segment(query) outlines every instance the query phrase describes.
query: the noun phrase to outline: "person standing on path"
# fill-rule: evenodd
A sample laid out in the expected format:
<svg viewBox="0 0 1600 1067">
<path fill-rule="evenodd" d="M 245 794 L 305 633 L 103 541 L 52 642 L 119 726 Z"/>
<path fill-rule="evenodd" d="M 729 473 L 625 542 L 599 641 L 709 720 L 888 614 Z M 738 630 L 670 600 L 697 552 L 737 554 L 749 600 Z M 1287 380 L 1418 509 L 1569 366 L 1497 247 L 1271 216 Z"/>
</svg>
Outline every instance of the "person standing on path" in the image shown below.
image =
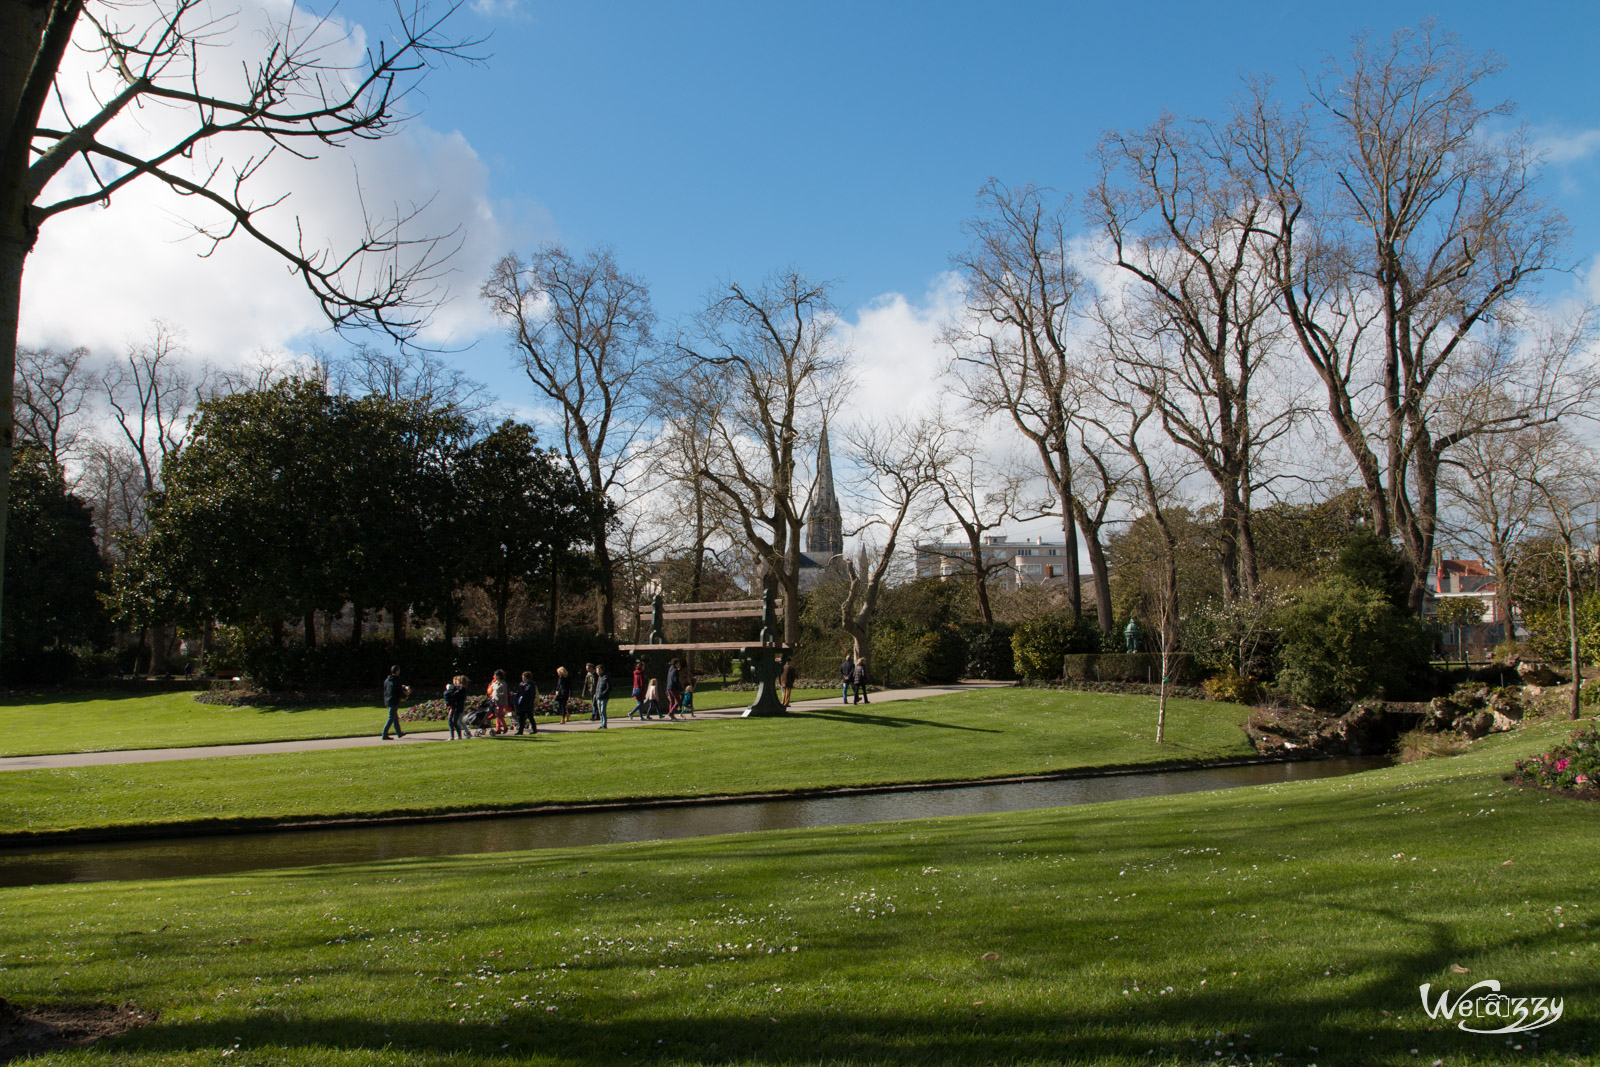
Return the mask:
<svg viewBox="0 0 1600 1067">
<path fill-rule="evenodd" d="M 785 709 L 789 708 L 791 701 L 791 695 L 797 679 L 797 674 L 795 666 L 792 660 L 786 660 L 780 671 L 778 680 L 782 691 L 782 704 Z"/>
<path fill-rule="evenodd" d="M 536 713 L 538 693 L 531 671 L 523 671 L 521 677 L 521 681 L 514 689 L 512 695 L 514 713 L 517 726 L 516 733 L 522 736 L 525 726 L 529 734 L 537 732 Z"/>
<path fill-rule="evenodd" d="M 867 683 L 868 679 L 865 659 L 856 661 L 854 666 L 853 681 L 855 692 L 855 703 L 870 703 L 867 693 Z"/>
<path fill-rule="evenodd" d="M 466 739 L 469 735 L 464 727 L 464 720 L 467 679 L 465 675 L 456 675 L 444 690 L 443 698 L 448 708 L 448 725 L 450 739 Z"/>
<path fill-rule="evenodd" d="M 556 712 L 561 718 L 561 723 L 566 724 L 569 718 L 568 705 L 570 694 L 570 684 L 567 669 L 563 666 L 558 666 L 557 673 L 556 690 L 555 694 Z"/>
<path fill-rule="evenodd" d="M 855 676 L 855 665 L 851 655 L 847 652 L 840 668 L 840 675 L 842 682 L 842 703 L 846 704 L 850 703 L 851 691 Z"/>
<path fill-rule="evenodd" d="M 595 666 L 593 697 L 594 704 L 600 723 L 600 729 L 608 729 L 607 712 L 607 704 L 609 699 L 610 681 L 607 667 L 603 662 Z"/>
<path fill-rule="evenodd" d="M 399 713 L 400 704 L 409 697 L 410 689 L 400 680 L 400 667 L 394 664 L 385 680 L 383 688 L 384 701 L 388 711 L 388 716 L 382 734 L 384 740 L 390 739 L 389 731 L 392 726 L 397 736 L 403 738 L 404 734 L 400 724 Z"/>
</svg>

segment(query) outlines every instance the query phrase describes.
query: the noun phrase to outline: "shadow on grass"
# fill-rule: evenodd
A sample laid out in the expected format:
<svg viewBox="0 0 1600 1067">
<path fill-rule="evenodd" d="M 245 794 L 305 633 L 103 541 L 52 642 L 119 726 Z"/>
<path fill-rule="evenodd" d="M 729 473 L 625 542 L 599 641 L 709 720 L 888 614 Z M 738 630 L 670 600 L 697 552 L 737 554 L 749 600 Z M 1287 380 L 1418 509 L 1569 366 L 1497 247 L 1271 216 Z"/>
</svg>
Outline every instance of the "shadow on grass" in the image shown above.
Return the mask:
<svg viewBox="0 0 1600 1067">
<path fill-rule="evenodd" d="M 923 726 L 970 732 L 991 733 L 1002 733 L 997 729 L 958 725 L 947 722 L 899 716 L 883 715 L 839 709 L 795 709 L 790 712 L 791 716 L 829 719 L 853 724 L 899 728 Z"/>
</svg>

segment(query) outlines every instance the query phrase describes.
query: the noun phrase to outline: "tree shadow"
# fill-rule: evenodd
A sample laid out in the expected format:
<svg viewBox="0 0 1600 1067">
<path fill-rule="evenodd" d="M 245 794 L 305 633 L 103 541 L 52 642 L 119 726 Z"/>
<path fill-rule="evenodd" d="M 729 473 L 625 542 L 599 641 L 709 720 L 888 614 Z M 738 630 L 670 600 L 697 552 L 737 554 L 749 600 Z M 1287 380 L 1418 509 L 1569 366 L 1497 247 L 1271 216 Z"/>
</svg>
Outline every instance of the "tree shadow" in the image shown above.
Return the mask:
<svg viewBox="0 0 1600 1067">
<path fill-rule="evenodd" d="M 918 718 L 901 717 L 837 709 L 799 709 L 790 711 L 791 716 L 828 719 L 859 725 L 899 728 L 922 726 L 969 732 L 992 733 L 1002 733 L 998 729 L 969 726 Z"/>
</svg>

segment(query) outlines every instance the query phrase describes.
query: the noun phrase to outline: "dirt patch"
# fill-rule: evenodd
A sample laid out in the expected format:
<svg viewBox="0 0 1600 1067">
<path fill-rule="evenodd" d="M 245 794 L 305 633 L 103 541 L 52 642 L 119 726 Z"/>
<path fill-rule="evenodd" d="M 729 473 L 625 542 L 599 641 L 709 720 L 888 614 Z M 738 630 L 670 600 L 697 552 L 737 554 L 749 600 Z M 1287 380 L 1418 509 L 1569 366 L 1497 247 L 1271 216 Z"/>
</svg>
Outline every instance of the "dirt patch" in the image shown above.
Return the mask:
<svg viewBox="0 0 1600 1067">
<path fill-rule="evenodd" d="M 129 1005 L 88 1004 L 22 1008 L 0 999 L 0 1065 L 51 1051 L 84 1046 L 105 1038 L 112 1037 L 153 1021 L 155 1013 L 143 1012 Z"/>
</svg>

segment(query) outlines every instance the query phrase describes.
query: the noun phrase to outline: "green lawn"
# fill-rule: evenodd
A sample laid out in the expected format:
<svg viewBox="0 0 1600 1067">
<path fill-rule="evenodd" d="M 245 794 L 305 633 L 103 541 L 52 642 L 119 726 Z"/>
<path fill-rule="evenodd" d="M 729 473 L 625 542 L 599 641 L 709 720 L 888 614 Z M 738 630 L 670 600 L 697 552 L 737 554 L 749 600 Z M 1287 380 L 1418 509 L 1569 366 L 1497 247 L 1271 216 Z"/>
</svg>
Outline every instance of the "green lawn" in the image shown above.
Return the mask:
<svg viewBox="0 0 1600 1067">
<path fill-rule="evenodd" d="M 959 780 L 1086 768 L 1238 758 L 1254 755 L 1240 727 L 1247 710 L 1235 705 L 1179 701 L 1171 704 L 1167 744 L 1154 744 L 1154 701 L 1148 697 L 1005 688 L 868 706 L 797 712 L 785 718 L 664 723 L 645 729 L 626 729 L 286 754 L 0 773 L 0 834 L 122 826 L 508 808 L 540 803 L 777 791 L 929 780 Z"/>
<path fill-rule="evenodd" d="M 376 863 L 202 879 L 0 890 L 0 988 L 20 1004 L 129 1003 L 156 1021 L 96 1049 L 52 1056 L 48 1064 L 624 1065 L 637 1063 L 970 1065 L 993 1064 L 1594 1064 L 1600 1038 L 1600 901 L 1593 886 L 1600 807 L 1511 788 L 1500 780 L 1513 758 L 1568 732 L 1566 723 L 1480 741 L 1466 755 L 1343 778 L 1056 810 L 533 853 Z M 1470 1035 L 1423 1014 L 1419 984 L 1460 992 L 1486 978 L 1513 996 L 1561 996 L 1565 1014 L 1535 1038 Z"/>
<path fill-rule="evenodd" d="M 90 692 L 76 695 L 44 694 L 13 696 L 0 699 L 0 756 L 9 756 L 248 743 L 367 735 L 381 731 L 387 711 L 370 700 L 325 707 L 295 708 L 224 707 L 197 703 L 189 692 L 129 695 Z M 754 698 L 751 692 L 722 692 L 716 683 L 704 683 L 695 696 L 698 710 L 745 706 Z M 832 690 L 795 690 L 795 701 L 837 695 Z M 609 710 L 615 710 L 623 699 L 613 699 Z M 628 697 L 622 716 L 634 705 Z M 541 722 L 558 720 L 541 716 Z"/>
</svg>

